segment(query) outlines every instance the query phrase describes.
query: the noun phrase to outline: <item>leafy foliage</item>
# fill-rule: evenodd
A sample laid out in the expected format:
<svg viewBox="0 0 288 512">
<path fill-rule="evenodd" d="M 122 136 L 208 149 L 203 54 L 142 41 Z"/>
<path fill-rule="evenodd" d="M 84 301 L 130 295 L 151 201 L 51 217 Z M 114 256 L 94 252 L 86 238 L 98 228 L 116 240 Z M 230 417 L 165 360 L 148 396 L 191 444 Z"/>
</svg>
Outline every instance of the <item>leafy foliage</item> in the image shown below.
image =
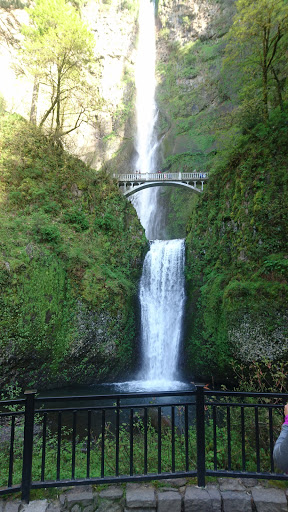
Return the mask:
<svg viewBox="0 0 288 512">
<path fill-rule="evenodd" d="M 268 119 L 268 107 L 274 95 L 274 105 L 280 105 L 283 111 L 283 91 L 286 73 L 286 60 L 285 56 L 288 34 L 288 5 L 282 0 L 258 0 L 252 3 L 248 0 L 238 0 L 236 4 L 237 12 L 232 26 L 228 34 L 228 44 L 226 48 L 226 65 L 233 68 L 238 68 L 242 76 L 241 92 L 242 98 L 251 98 L 257 103 L 258 90 L 260 85 L 262 92 L 262 108 L 264 119 Z"/>
<path fill-rule="evenodd" d="M 1 335 L 0 350 L 3 363 L 2 382 L 12 377 L 8 361 L 15 356 L 18 366 L 15 370 L 20 383 L 41 378 L 43 382 L 53 379 L 62 365 L 61 379 L 86 379 L 96 373 L 104 378 L 114 368 L 115 372 L 128 367 L 132 360 L 133 326 L 134 320 L 133 303 L 146 242 L 145 236 L 132 206 L 119 192 L 113 180 L 104 172 L 97 174 L 80 161 L 51 144 L 38 128 L 16 116 L 3 115 L 0 119 L 0 143 L 2 150 L 0 159 L 1 221 L 1 263 L 0 267 L 1 305 Z M 101 321 L 109 331 L 102 342 L 98 341 L 94 326 L 103 317 Z M 112 344 L 114 350 L 108 363 L 105 343 Z M 79 351 L 72 368 L 68 371 L 71 354 Z M 122 355 L 127 348 L 127 359 Z M 132 327 L 128 333 L 126 328 L 128 324 Z M 84 348 L 89 339 L 88 349 Z"/>
<path fill-rule="evenodd" d="M 191 331 L 190 340 L 187 346 L 193 371 L 204 374 L 230 378 L 234 375 L 231 361 L 236 358 L 246 363 L 264 358 L 272 360 L 285 358 L 287 351 L 287 208 L 288 204 L 287 183 L 287 115 L 277 110 L 271 113 L 271 120 L 266 124 L 257 125 L 250 136 L 245 136 L 236 148 L 232 149 L 223 164 L 214 170 L 209 181 L 209 187 L 199 201 L 194 214 L 191 218 L 187 243 L 187 277 L 189 284 L 189 308 L 197 312 L 195 320 L 191 317 L 190 325 Z"/>
<path fill-rule="evenodd" d="M 88 111 L 95 111 L 98 95 L 96 90 L 91 90 L 88 78 L 88 67 L 93 65 L 93 51 L 95 42 L 92 34 L 82 21 L 76 9 L 64 0 L 37 0 L 35 6 L 29 9 L 32 25 L 22 26 L 22 32 L 24 36 L 24 43 L 21 52 L 24 67 L 35 79 L 34 93 L 38 96 L 40 86 L 49 99 L 48 105 L 39 122 L 40 126 L 45 124 L 46 128 L 53 137 L 55 141 L 59 141 L 63 137 L 79 127 Z M 36 117 L 35 113 L 31 114 L 32 119 Z"/>
</svg>

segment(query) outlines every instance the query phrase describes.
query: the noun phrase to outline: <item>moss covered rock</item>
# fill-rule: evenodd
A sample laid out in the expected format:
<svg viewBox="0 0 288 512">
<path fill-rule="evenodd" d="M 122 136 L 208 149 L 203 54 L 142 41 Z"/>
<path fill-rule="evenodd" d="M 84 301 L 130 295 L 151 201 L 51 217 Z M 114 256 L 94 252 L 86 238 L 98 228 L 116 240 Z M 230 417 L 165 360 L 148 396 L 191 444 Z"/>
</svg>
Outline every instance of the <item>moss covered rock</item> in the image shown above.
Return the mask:
<svg viewBox="0 0 288 512">
<path fill-rule="evenodd" d="M 212 174 L 206 191 L 200 199 L 190 222 L 187 240 L 187 261 L 189 334 L 186 345 L 189 355 L 189 369 L 199 375 L 214 376 L 223 379 L 231 374 L 231 362 L 237 360 L 246 362 L 268 360 L 273 361 L 287 358 L 288 352 L 288 256 L 287 252 L 288 200 L 287 151 L 288 119 L 286 114 L 276 110 L 271 116 L 269 123 L 257 125 L 250 134 L 241 137 L 238 145 Z"/>
<path fill-rule="evenodd" d="M 115 183 L 106 173 L 96 173 L 79 160 L 53 145 L 38 129 L 16 116 L 3 115 L 0 119 L 1 236 L 0 284 L 1 288 L 0 353 L 1 383 L 14 378 L 22 384 L 34 384 L 43 386 L 77 382 L 81 383 L 113 377 L 126 372 L 131 368 L 135 346 L 135 301 L 138 280 L 147 242 L 133 206 L 119 192 Z"/>
</svg>

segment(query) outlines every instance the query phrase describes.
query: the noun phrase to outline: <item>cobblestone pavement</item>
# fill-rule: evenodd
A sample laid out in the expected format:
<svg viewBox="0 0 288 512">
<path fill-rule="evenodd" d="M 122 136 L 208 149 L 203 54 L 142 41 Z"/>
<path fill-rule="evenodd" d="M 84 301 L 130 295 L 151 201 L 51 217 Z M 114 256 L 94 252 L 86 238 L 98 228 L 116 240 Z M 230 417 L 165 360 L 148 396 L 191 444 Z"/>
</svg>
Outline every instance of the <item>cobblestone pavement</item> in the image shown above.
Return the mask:
<svg viewBox="0 0 288 512">
<path fill-rule="evenodd" d="M 208 483 L 204 489 L 188 483 L 186 479 L 181 478 L 162 481 L 158 489 L 152 485 L 129 483 L 125 485 L 111 485 L 97 491 L 91 486 L 85 486 L 70 488 L 62 491 L 57 500 L 41 500 L 31 501 L 28 505 L 14 499 L 0 500 L 0 512 L 288 512 L 287 500 L 288 496 L 288 490 L 279 489 L 253 479 L 243 479 L 221 478 L 215 483 Z"/>
</svg>

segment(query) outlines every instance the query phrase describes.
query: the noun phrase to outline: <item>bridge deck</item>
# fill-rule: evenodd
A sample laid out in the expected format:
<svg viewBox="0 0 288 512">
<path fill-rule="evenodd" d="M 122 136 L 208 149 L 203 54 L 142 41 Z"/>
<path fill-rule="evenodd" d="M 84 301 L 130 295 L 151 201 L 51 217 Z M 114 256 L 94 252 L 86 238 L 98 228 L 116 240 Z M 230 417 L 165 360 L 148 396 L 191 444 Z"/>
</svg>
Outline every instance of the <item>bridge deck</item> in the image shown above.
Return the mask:
<svg viewBox="0 0 288 512">
<path fill-rule="evenodd" d="M 201 180 L 205 181 L 209 179 L 209 174 L 207 173 L 196 172 L 190 173 L 185 172 L 185 173 L 180 172 L 176 173 L 166 172 L 159 172 L 155 173 L 141 173 L 119 174 L 114 174 L 113 177 L 116 178 L 119 183 L 132 183 L 136 182 L 141 183 L 145 182 L 166 181 L 176 181 L 188 183 L 192 181 L 197 181 Z"/>
<path fill-rule="evenodd" d="M 113 177 L 117 179 L 119 187 L 125 196 L 128 197 L 143 189 L 158 186 L 174 186 L 187 188 L 197 193 L 203 192 L 204 184 L 208 180 L 209 174 L 200 172 L 184 173 L 180 172 L 176 173 L 166 172 L 157 172 L 155 173 L 141 173 L 119 174 L 114 174 Z"/>
</svg>

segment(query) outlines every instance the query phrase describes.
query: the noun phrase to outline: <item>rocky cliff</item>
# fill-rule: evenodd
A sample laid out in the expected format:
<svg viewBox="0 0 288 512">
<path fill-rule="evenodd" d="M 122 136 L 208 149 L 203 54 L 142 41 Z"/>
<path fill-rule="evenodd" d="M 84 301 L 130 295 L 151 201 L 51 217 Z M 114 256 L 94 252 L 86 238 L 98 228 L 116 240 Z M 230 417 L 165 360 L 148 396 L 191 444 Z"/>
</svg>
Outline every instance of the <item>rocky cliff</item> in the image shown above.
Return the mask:
<svg viewBox="0 0 288 512">
<path fill-rule="evenodd" d="M 187 236 L 187 303 L 185 351 L 188 355 L 186 371 L 199 376 L 213 376 L 222 380 L 233 373 L 232 366 L 236 361 L 277 360 L 285 358 L 288 352 L 287 331 L 287 156 L 285 141 L 287 134 L 287 117 L 274 105 L 270 105 L 272 114 L 268 124 L 257 122 L 249 112 L 245 114 L 249 121 L 245 126 L 235 122 L 235 113 L 240 101 L 233 73 L 222 68 L 226 44 L 225 35 L 230 29 L 236 3 L 231 0 L 158 0 L 157 5 L 157 103 L 159 108 L 158 135 L 161 140 L 162 168 L 174 171 L 209 171 L 211 175 L 206 191 L 201 198 L 176 190 L 162 190 L 161 201 L 166 210 L 167 237 Z M 37 176 L 37 165 L 32 165 L 33 177 L 28 174 L 28 162 L 25 158 L 25 172 L 9 200 L 20 205 L 23 198 L 31 205 L 44 201 L 40 221 L 34 211 L 26 220 L 27 228 L 24 234 L 9 202 L 10 236 L 20 241 L 4 249 L 2 267 L 5 290 L 11 289 L 5 323 L 12 317 L 19 348 L 33 331 L 33 344 L 44 347 L 43 337 L 34 338 L 36 328 L 48 333 L 52 352 L 65 369 L 68 380 L 80 381 L 87 367 L 88 379 L 97 372 L 101 378 L 126 369 L 132 357 L 135 324 L 131 308 L 145 240 L 131 207 L 117 193 L 106 174 L 97 180 L 97 193 L 94 201 L 89 177 L 82 182 L 80 167 L 75 179 L 62 180 L 60 194 L 69 194 L 63 213 L 54 196 L 46 205 L 47 190 L 33 181 Z M 135 120 L 134 109 L 134 68 L 137 37 L 137 3 L 129 0 L 109 0 L 85 3 L 81 15 L 89 24 L 95 38 L 95 57 L 98 84 L 102 103 L 93 119 L 65 141 L 66 147 L 95 169 L 124 172 L 133 169 Z M 17 59 L 16 50 L 5 47 L 2 51 L 1 66 L 5 64 L 10 82 L 14 84 L 8 93 L 2 84 L 2 108 L 29 118 L 33 84 L 26 78 L 13 75 L 10 55 Z M 57 300 L 61 307 L 56 314 L 52 306 L 56 290 L 45 296 L 34 292 L 40 275 L 43 281 L 55 272 L 61 292 Z M 92 224 L 97 233 L 100 250 L 91 247 L 89 230 Z M 4 360 L 11 354 L 11 330 L 6 333 Z M 27 308 L 35 293 L 42 311 Z M 23 254 L 33 269 L 31 283 L 22 260 Z M 123 214 L 121 227 L 115 225 L 115 221 L 119 211 Z M 125 273 L 125 267 L 134 269 L 131 281 Z M 52 264 L 46 262 L 46 248 L 49 253 L 53 252 Z M 19 310 L 11 304 L 19 292 Z M 63 156 L 63 168 L 73 169 Z M 19 325 L 18 310 L 26 321 Z M 120 248 L 111 241 L 120 237 Z M 69 339 L 62 334 L 69 325 Z M 10 251 L 14 255 L 11 263 L 6 256 Z M 133 247 L 131 260 L 126 247 Z M 68 226 L 73 225 L 73 233 L 66 231 Z M 82 254 L 87 243 L 88 255 Z M 58 357 L 57 346 L 63 347 Z M 62 251 L 62 236 L 66 242 Z M 22 11 L 17 14 L 21 23 Z"/>
<path fill-rule="evenodd" d="M 188 227 L 187 246 L 188 317 L 189 331 L 186 342 L 189 358 L 190 370 L 198 375 L 213 376 L 221 380 L 233 377 L 233 367 L 237 362 L 247 367 L 250 363 L 259 362 L 269 363 L 287 361 L 288 345 L 288 333 L 287 326 L 288 304 L 287 209 L 288 205 L 287 158 L 287 114 L 276 111 L 266 126 L 258 125 L 237 146 L 213 172 L 206 191 L 199 202 Z"/>
</svg>

